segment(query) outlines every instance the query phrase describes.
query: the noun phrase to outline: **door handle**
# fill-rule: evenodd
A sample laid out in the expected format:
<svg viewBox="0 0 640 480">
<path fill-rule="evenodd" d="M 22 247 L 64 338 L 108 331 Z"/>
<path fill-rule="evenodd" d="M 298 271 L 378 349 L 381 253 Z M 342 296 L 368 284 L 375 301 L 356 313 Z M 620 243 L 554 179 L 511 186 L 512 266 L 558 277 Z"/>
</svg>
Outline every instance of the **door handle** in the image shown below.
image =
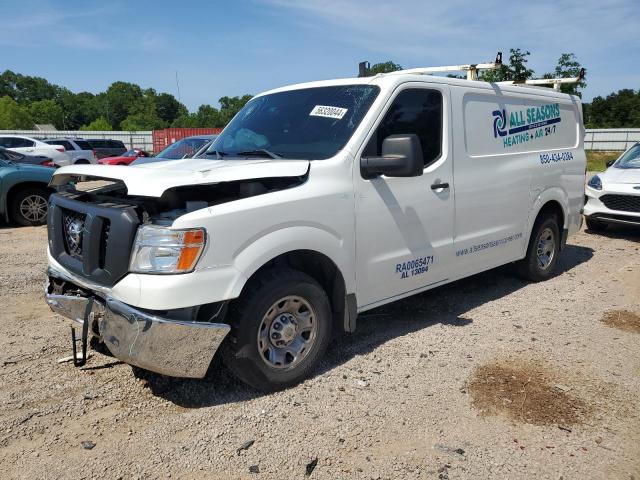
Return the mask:
<svg viewBox="0 0 640 480">
<path fill-rule="evenodd" d="M 431 185 L 431 188 L 432 190 L 447 189 L 449 188 L 449 183 L 435 183 Z"/>
</svg>

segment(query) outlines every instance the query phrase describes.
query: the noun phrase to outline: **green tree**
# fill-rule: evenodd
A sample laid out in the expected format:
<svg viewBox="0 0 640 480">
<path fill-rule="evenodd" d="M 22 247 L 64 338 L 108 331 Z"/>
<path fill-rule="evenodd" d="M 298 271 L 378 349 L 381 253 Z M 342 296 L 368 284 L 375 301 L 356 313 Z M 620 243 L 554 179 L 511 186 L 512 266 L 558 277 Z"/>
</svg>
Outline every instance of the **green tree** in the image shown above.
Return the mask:
<svg viewBox="0 0 640 480">
<path fill-rule="evenodd" d="M 96 119 L 87 125 L 83 125 L 78 129 L 85 131 L 108 131 L 112 130 L 112 126 L 105 118 L 101 116 Z"/>
<path fill-rule="evenodd" d="M 194 128 L 199 127 L 197 115 L 191 113 L 187 113 L 181 115 L 174 120 L 171 124 L 172 127 L 181 128 Z"/>
<path fill-rule="evenodd" d="M 636 91 L 631 89 L 622 89 L 617 92 L 611 93 L 606 97 L 598 96 L 594 98 L 590 105 L 584 105 L 584 111 L 585 123 L 588 128 L 640 128 L 640 90 Z"/>
<path fill-rule="evenodd" d="M 220 119 L 214 127 L 224 127 L 235 115 L 253 96 L 246 94 L 241 97 L 239 96 L 231 97 L 225 96 L 219 99 L 220 107 Z"/>
<path fill-rule="evenodd" d="M 101 113 L 109 122 L 113 127 L 118 127 L 125 118 L 130 115 L 132 109 L 143 97 L 143 92 L 140 86 L 131 83 L 118 81 L 111 84 L 105 93 L 101 103 L 104 110 Z"/>
<path fill-rule="evenodd" d="M 155 97 L 156 112 L 159 118 L 160 118 L 168 124 L 170 124 L 179 117 L 184 115 L 188 115 L 188 111 L 186 107 L 176 99 L 173 95 L 166 93 L 161 93 Z"/>
<path fill-rule="evenodd" d="M 5 129 L 9 130 L 14 129 L 31 129 L 33 126 L 33 121 L 27 110 L 19 105 L 14 99 L 6 95 L 0 98 L 0 129 Z"/>
<path fill-rule="evenodd" d="M 60 93 L 61 87 L 51 84 L 44 78 L 28 76 L 23 75 L 7 70 L 0 74 L 0 96 L 8 96 L 12 98 L 21 105 L 25 105 L 35 101 L 50 99 L 55 99 Z"/>
<path fill-rule="evenodd" d="M 90 123 L 99 117 L 102 111 L 101 105 L 99 103 L 96 95 L 88 92 L 81 92 L 76 94 L 68 90 L 64 89 L 58 98 L 57 102 L 61 107 L 63 111 L 63 122 L 62 129 L 74 130 Z M 100 95 L 104 96 L 104 93 Z"/>
<path fill-rule="evenodd" d="M 523 51 L 519 48 L 514 49 L 510 49 L 510 53 L 508 62 L 501 65 L 498 69 L 492 70 L 486 70 L 480 73 L 480 79 L 489 82 L 496 82 L 513 80 L 522 81 L 531 78 L 533 75 L 534 71 L 526 66 L 530 52 L 528 51 Z"/>
<path fill-rule="evenodd" d="M 387 61 L 385 62 L 377 63 L 371 66 L 370 67 L 367 72 L 367 76 L 373 76 L 380 73 L 388 73 L 401 70 L 403 69 L 402 66 L 392 61 Z"/>
<path fill-rule="evenodd" d="M 548 73 L 543 76 L 543 78 L 575 78 L 579 76 L 582 66 L 573 53 L 562 53 L 558 60 L 558 62 L 553 73 Z M 581 97 L 582 95 L 579 89 L 583 89 L 587 86 L 586 81 L 583 80 L 576 84 L 562 84 L 560 90 L 564 93 L 575 95 Z"/>
<path fill-rule="evenodd" d="M 160 129 L 167 127 L 167 123 L 157 115 L 156 100 L 156 93 L 154 89 L 147 89 L 143 91 L 142 95 L 129 110 L 129 114 L 120 124 L 120 129 L 134 131 Z"/>
<path fill-rule="evenodd" d="M 58 129 L 64 129 L 64 113 L 62 107 L 53 100 L 46 99 L 48 100 L 41 100 L 33 102 L 28 106 L 28 110 L 34 123 L 39 124 L 52 124 Z"/>
</svg>

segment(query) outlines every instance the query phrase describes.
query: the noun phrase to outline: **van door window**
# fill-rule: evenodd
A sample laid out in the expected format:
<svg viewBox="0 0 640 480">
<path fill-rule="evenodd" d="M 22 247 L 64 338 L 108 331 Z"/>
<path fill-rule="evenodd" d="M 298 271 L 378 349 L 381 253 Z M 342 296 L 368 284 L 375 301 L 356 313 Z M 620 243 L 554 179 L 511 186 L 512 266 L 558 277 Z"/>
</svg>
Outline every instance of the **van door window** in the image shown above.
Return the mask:
<svg viewBox="0 0 640 480">
<path fill-rule="evenodd" d="M 425 167 L 437 160 L 441 156 L 443 123 L 442 114 L 442 93 L 436 90 L 418 89 L 408 89 L 401 92 L 394 100 L 377 129 L 376 133 L 365 151 L 365 156 L 380 156 L 383 142 L 386 137 L 396 134 L 417 134 L 420 139 Z"/>
</svg>

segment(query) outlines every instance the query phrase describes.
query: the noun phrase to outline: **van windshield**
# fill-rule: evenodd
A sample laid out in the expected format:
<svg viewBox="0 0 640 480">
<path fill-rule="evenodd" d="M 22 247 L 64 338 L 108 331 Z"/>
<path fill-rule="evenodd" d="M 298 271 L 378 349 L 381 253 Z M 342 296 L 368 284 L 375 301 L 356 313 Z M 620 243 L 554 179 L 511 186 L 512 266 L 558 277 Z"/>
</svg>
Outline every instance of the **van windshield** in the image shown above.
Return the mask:
<svg viewBox="0 0 640 480">
<path fill-rule="evenodd" d="M 621 156 L 614 166 L 617 168 L 628 169 L 633 169 L 637 168 L 640 169 L 640 144 L 636 144 Z"/>
<path fill-rule="evenodd" d="M 368 85 L 344 85 L 301 89 L 270 94 L 254 98 L 245 105 L 206 152 L 207 157 L 219 158 L 248 157 L 305 159 L 310 160 L 326 159 L 333 156 L 344 147 L 379 93 L 379 87 Z"/>
</svg>

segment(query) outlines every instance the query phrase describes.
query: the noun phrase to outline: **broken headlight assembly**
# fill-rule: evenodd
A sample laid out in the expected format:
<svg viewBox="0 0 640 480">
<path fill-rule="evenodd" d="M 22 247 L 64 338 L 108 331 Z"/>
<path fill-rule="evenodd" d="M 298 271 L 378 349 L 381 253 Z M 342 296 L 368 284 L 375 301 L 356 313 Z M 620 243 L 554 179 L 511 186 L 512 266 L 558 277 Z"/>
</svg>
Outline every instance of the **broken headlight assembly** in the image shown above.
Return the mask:
<svg viewBox="0 0 640 480">
<path fill-rule="evenodd" d="M 206 242 L 206 231 L 200 228 L 190 229 L 174 229 L 152 225 L 144 225 L 138 228 L 130 262 L 130 271 L 137 273 L 167 274 L 188 273 L 193 271 L 204 249 Z"/>
</svg>

